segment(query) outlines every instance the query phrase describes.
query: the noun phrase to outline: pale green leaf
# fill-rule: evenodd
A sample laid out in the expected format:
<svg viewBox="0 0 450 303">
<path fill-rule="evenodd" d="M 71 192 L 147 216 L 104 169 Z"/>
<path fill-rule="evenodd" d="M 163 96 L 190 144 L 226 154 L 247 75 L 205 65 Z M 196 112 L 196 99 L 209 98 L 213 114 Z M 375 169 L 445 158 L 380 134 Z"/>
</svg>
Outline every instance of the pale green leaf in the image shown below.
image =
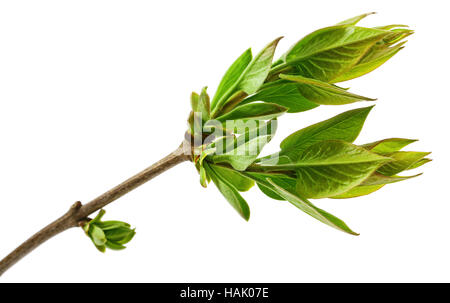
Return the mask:
<svg viewBox="0 0 450 303">
<path fill-rule="evenodd" d="M 224 122 L 228 120 L 240 120 L 253 119 L 266 120 L 274 118 L 279 116 L 287 112 L 287 108 L 283 107 L 279 105 L 270 103 L 259 102 L 257 103 L 252 103 L 241 105 L 235 108 L 230 112 L 221 116 L 216 118 L 219 121 Z"/>
<path fill-rule="evenodd" d="M 397 182 L 402 181 L 416 177 L 422 175 L 420 174 L 415 175 L 411 176 L 388 176 L 375 172 L 361 183 L 361 185 L 367 186 L 371 185 L 375 185 L 388 184 Z"/>
<path fill-rule="evenodd" d="M 388 31 L 390 34 L 383 39 L 372 46 L 357 63 L 350 69 L 343 73 L 333 80 L 335 82 L 340 82 L 350 80 L 359 77 L 372 71 L 379 67 L 404 48 L 405 42 L 399 42 L 414 32 L 412 30 L 404 29 L 396 30 L 396 29 L 389 31 L 392 26 L 387 26 L 378 28 Z"/>
<path fill-rule="evenodd" d="M 269 142 L 272 136 L 270 135 L 266 135 L 255 137 L 222 154 L 217 153 L 213 156 L 209 156 L 214 163 L 226 163 L 230 164 L 233 168 L 239 171 L 243 171 L 250 165 L 254 162 L 264 146 Z"/>
<path fill-rule="evenodd" d="M 329 198 L 336 199 L 345 199 L 358 197 L 370 194 L 380 189 L 384 186 L 384 184 L 381 184 L 377 185 L 366 185 L 368 186 L 360 185 L 355 187 L 344 193 L 334 196 L 333 196 Z"/>
<path fill-rule="evenodd" d="M 247 191 L 254 186 L 254 181 L 237 171 L 227 167 L 211 164 L 210 165 L 214 170 L 235 187 L 238 191 L 242 192 L 246 192 Z"/>
<path fill-rule="evenodd" d="M 389 160 L 389 159 L 368 151 L 366 149 L 341 141 L 325 141 L 316 144 L 307 149 L 292 166 L 297 173 L 297 193 L 300 193 L 307 198 L 325 198 L 341 194 L 360 184 L 367 178 L 383 163 Z"/>
<path fill-rule="evenodd" d="M 229 68 L 223 77 L 212 100 L 211 107 L 213 109 L 216 107 L 217 103 L 224 95 L 224 94 L 234 86 L 241 75 L 252 59 L 252 54 L 251 49 L 247 49 Z"/>
<path fill-rule="evenodd" d="M 202 115 L 202 121 L 206 121 L 210 119 L 210 101 L 209 96 L 206 91 L 208 87 L 204 87 L 202 90 L 200 95 L 198 99 L 198 104 L 197 108 L 193 108 L 194 112 L 200 112 Z"/>
<path fill-rule="evenodd" d="M 361 146 L 376 153 L 388 153 L 398 151 L 402 149 L 404 147 L 408 145 L 417 141 L 417 140 L 413 139 L 395 138 L 387 138 L 389 139 L 385 139 L 362 145 Z"/>
<path fill-rule="evenodd" d="M 199 168 L 200 179 L 200 183 L 202 187 L 206 188 L 208 183 L 208 179 L 206 171 L 202 164 Z"/>
<path fill-rule="evenodd" d="M 106 238 L 105 234 L 102 229 L 94 224 L 91 224 L 88 233 L 93 242 L 96 246 L 101 246 L 105 244 L 106 242 Z"/>
<path fill-rule="evenodd" d="M 329 197 L 335 199 L 342 199 L 358 197 L 370 194 L 382 188 L 384 185 L 401 181 L 416 177 L 422 174 L 418 174 L 413 176 L 386 176 L 379 173 L 375 172 L 361 183 L 361 184 L 341 194 L 335 196 Z"/>
<path fill-rule="evenodd" d="M 106 247 L 113 250 L 122 250 L 126 248 L 124 245 L 116 243 L 112 241 L 107 241 L 105 244 Z"/>
<path fill-rule="evenodd" d="M 284 57 L 284 63 L 279 65 L 272 69 L 272 73 L 283 70 L 286 66 L 294 66 L 296 69 L 295 73 L 306 77 L 320 80 L 326 82 L 336 82 L 335 79 L 356 65 L 368 50 L 371 47 L 378 41 L 389 35 L 389 32 L 383 30 L 359 27 L 351 25 L 339 25 L 321 29 L 310 34 L 302 39 L 291 48 Z"/>
<path fill-rule="evenodd" d="M 377 171 L 382 174 L 388 176 L 392 176 L 397 174 L 409 168 L 422 159 L 426 156 L 430 154 L 429 152 L 409 152 L 398 151 L 398 152 L 388 153 L 384 154 L 394 160 L 390 161 L 392 162 L 387 163 L 380 167 Z"/>
<path fill-rule="evenodd" d="M 255 94 L 245 99 L 242 104 L 251 102 L 256 101 L 262 101 L 277 104 L 284 107 L 288 109 L 288 113 L 295 113 L 309 110 L 317 107 L 319 105 L 310 101 L 301 94 L 298 88 L 298 85 L 294 83 L 284 83 L 286 82 L 276 85 L 272 85 L 262 89 Z"/>
<path fill-rule="evenodd" d="M 273 190 L 271 186 L 267 186 L 266 182 L 268 178 L 281 187 L 295 194 L 296 186 L 296 179 L 285 174 L 279 173 L 249 172 L 244 173 L 250 177 L 257 182 L 257 184 L 261 191 L 269 197 L 273 199 L 280 200 L 286 200 L 280 196 Z"/>
<path fill-rule="evenodd" d="M 237 189 L 227 180 L 217 173 L 205 162 L 205 168 L 208 174 L 211 178 L 214 183 L 222 194 L 231 205 L 244 219 L 248 221 L 250 216 L 250 210 L 248 205 L 246 201 L 242 197 L 239 193 Z"/>
<path fill-rule="evenodd" d="M 226 104 L 233 95 L 242 91 L 248 94 L 253 94 L 259 89 L 266 79 L 271 67 L 274 52 L 279 41 L 282 37 L 276 39 L 265 47 L 259 54 L 255 56 L 251 62 L 247 65 L 245 69 L 236 80 L 219 99 L 215 105 L 211 114 L 213 118 L 220 115 L 222 107 L 227 105 Z"/>
<path fill-rule="evenodd" d="M 301 94 L 308 100 L 314 103 L 325 105 L 339 105 L 348 104 L 360 101 L 375 101 L 375 99 L 370 98 L 354 94 L 349 92 L 345 89 L 339 87 L 319 80 L 312 79 L 297 75 L 288 75 L 280 74 L 279 76 L 280 78 L 298 83 L 298 88 Z"/>
<path fill-rule="evenodd" d="M 318 142 L 326 140 L 342 140 L 348 142 L 352 142 L 356 139 L 360 132 L 367 116 L 372 107 L 365 107 L 352 110 L 345 112 L 327 120 L 315 124 L 300 130 L 292 134 L 281 142 L 281 155 L 288 155 L 292 160 L 296 160 L 297 156 L 308 147 Z"/>
<path fill-rule="evenodd" d="M 238 86 L 237 85 L 238 90 L 242 90 L 248 94 L 252 94 L 256 92 L 264 82 L 269 72 L 271 66 L 274 53 L 278 43 L 283 37 L 279 37 L 267 45 L 252 61 L 247 67 L 243 74 Z"/>
<path fill-rule="evenodd" d="M 308 200 L 296 194 L 292 194 L 292 193 L 279 186 L 269 179 L 266 181 L 271 185 L 273 189 L 277 194 L 285 199 L 304 212 L 308 214 L 314 218 L 332 227 L 347 233 L 354 235 L 359 235 L 351 230 L 343 221 L 331 214 L 315 206 Z"/>
<path fill-rule="evenodd" d="M 423 158 L 407 168 L 406 170 L 411 170 L 419 167 L 423 165 L 432 161 L 432 159 L 427 158 Z"/>
<path fill-rule="evenodd" d="M 99 227 L 104 231 L 113 229 L 121 227 L 130 227 L 130 224 L 120 221 L 101 221 L 103 222 L 98 222 L 95 224 Z"/>
</svg>

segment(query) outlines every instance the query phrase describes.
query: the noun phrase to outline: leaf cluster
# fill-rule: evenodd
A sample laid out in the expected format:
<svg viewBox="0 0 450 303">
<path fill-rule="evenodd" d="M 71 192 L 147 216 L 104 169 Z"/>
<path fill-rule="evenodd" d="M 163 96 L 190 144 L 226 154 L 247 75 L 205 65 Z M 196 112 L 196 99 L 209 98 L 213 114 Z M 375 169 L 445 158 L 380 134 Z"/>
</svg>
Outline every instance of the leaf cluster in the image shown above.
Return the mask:
<svg viewBox="0 0 450 303">
<path fill-rule="evenodd" d="M 121 250 L 126 248 L 124 245 L 131 241 L 135 234 L 135 229 L 131 229 L 130 225 L 127 223 L 119 221 L 100 221 L 106 212 L 102 209 L 95 218 L 86 223 L 83 227 L 83 229 L 86 234 L 91 240 L 97 249 L 101 252 L 105 252 L 106 248 L 114 250 Z"/>
<path fill-rule="evenodd" d="M 363 101 L 376 100 L 350 92 L 336 83 L 353 79 L 375 70 L 403 48 L 405 38 L 414 32 L 401 25 L 391 25 L 369 28 L 357 26 L 358 22 L 369 14 L 364 14 L 316 31 L 301 39 L 277 60 L 272 60 L 281 37 L 271 42 L 254 57 L 248 48 L 229 68 L 223 77 L 212 99 L 208 96 L 206 87 L 202 89 L 200 94 L 192 93 L 191 98 L 192 111 L 189 116 L 187 133 L 193 143 L 193 161 L 200 175 L 200 183 L 204 188 L 211 180 L 230 204 L 247 221 L 250 216 L 250 208 L 241 194 L 256 185 L 266 195 L 276 200 L 287 201 L 316 219 L 332 227 L 351 234 L 356 234 L 341 220 L 311 203 L 310 199 L 328 198 L 337 199 L 351 198 L 370 194 L 389 184 L 417 176 L 398 176 L 402 172 L 416 168 L 430 161 L 426 156 L 430 153 L 402 151 L 403 147 L 415 141 L 410 139 L 391 138 L 361 145 L 353 144 L 373 106 L 354 109 L 294 132 L 282 141 L 279 152 L 265 157 L 259 157 L 263 148 L 272 138 L 276 132 L 277 118 L 286 113 L 297 113 L 313 109 L 321 105 L 340 105 Z"/>
</svg>

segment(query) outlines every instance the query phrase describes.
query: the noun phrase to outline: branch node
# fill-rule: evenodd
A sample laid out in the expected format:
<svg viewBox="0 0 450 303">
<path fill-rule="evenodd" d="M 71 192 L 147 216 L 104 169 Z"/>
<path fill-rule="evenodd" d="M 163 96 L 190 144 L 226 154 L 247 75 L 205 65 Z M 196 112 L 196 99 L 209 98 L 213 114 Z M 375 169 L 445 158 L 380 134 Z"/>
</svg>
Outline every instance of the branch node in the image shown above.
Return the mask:
<svg viewBox="0 0 450 303">
<path fill-rule="evenodd" d="M 78 211 L 82 206 L 82 203 L 79 201 L 75 202 L 71 207 L 70 206 L 69 213 L 74 213 Z"/>
</svg>

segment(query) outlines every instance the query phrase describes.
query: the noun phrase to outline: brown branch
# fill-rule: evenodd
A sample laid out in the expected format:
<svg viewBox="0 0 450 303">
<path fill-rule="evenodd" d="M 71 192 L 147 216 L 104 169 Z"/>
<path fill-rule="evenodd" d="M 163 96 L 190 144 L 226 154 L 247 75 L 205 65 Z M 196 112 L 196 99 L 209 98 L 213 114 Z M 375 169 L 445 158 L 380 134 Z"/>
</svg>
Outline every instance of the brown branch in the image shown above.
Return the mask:
<svg viewBox="0 0 450 303">
<path fill-rule="evenodd" d="M 12 266 L 37 247 L 49 239 L 62 232 L 70 228 L 79 226 L 81 223 L 86 221 L 89 215 L 97 211 L 129 192 L 150 180 L 165 171 L 180 163 L 191 159 L 191 151 L 188 144 L 184 142 L 173 152 L 159 161 L 110 190 L 84 205 L 78 202 L 72 205 L 68 212 L 36 233 L 13 251 L 0 262 L 0 276 Z"/>
</svg>

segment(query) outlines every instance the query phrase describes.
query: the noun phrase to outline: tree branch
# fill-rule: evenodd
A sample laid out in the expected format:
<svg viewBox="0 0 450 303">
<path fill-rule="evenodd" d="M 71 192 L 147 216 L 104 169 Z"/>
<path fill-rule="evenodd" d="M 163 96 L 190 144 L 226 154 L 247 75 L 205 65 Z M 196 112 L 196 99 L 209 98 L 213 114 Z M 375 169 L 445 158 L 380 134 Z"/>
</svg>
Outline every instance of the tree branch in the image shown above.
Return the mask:
<svg viewBox="0 0 450 303">
<path fill-rule="evenodd" d="M 188 143 L 183 142 L 176 150 L 159 161 L 113 188 L 83 206 L 80 201 L 72 205 L 68 212 L 36 233 L 13 251 L 0 262 L 0 276 L 16 263 L 41 244 L 58 234 L 70 228 L 79 226 L 82 222 L 86 221 L 89 215 L 101 209 L 110 203 L 143 184 L 165 171 L 180 163 L 191 159 L 191 151 Z"/>
</svg>

